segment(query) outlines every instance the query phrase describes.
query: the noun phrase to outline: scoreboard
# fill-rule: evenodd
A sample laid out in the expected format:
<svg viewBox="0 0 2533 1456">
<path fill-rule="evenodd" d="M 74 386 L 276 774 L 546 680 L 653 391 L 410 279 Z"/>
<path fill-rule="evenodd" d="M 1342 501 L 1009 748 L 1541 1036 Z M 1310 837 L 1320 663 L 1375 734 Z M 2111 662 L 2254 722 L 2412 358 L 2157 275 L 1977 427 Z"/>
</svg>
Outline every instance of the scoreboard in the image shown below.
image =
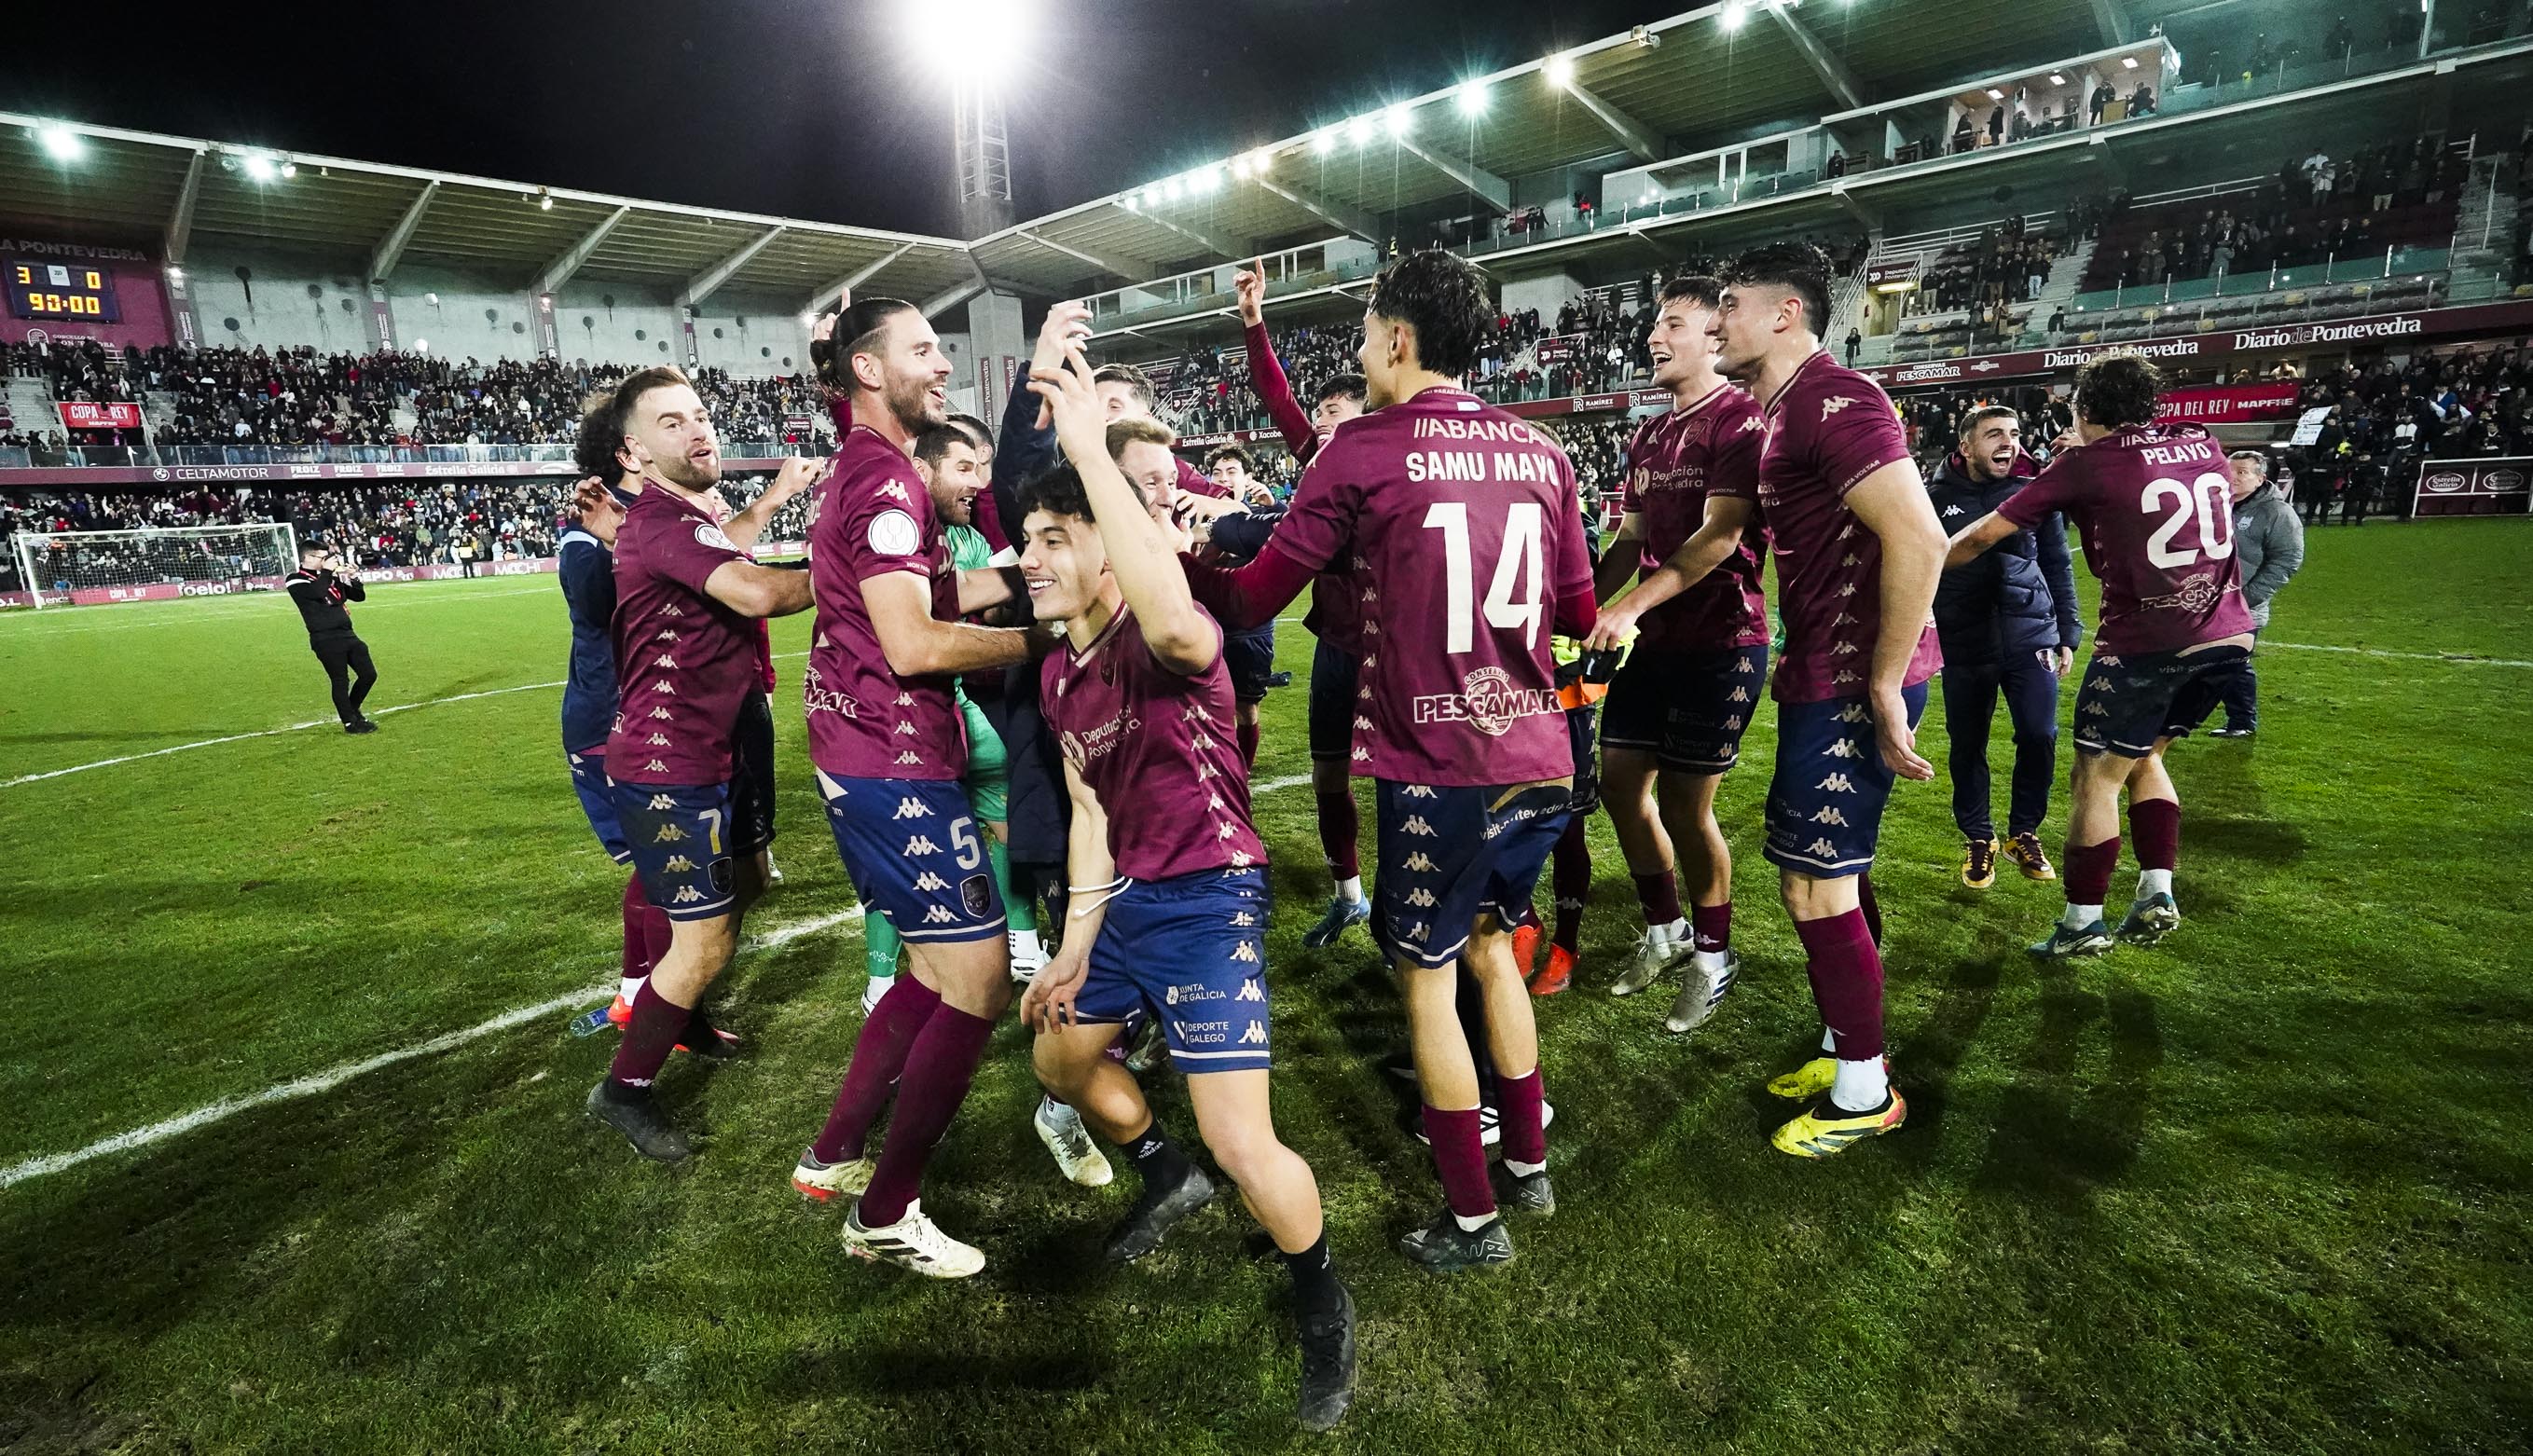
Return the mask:
<svg viewBox="0 0 2533 1456">
<path fill-rule="evenodd" d="M 12 258 L 0 261 L 0 278 L 4 278 L 10 314 L 17 319 L 105 322 L 120 321 L 112 272 L 97 267 Z"/>
</svg>

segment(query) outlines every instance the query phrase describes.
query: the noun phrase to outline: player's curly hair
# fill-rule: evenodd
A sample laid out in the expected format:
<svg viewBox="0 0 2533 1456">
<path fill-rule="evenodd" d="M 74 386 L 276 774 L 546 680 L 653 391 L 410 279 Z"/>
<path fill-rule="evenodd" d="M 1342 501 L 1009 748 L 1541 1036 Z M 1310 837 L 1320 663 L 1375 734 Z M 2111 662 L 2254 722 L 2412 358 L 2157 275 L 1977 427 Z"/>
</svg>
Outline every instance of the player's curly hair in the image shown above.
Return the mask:
<svg viewBox="0 0 2533 1456">
<path fill-rule="evenodd" d="M 619 456 L 622 448 L 625 416 L 618 401 L 618 390 L 612 387 L 595 390 L 584 399 L 573 450 L 574 465 L 582 477 L 595 477 L 611 485 L 625 472 Z"/>
<path fill-rule="evenodd" d="M 1017 503 L 1022 521 L 1036 510 L 1097 523 L 1079 470 L 1068 462 L 1025 486 L 1019 492 Z M 1149 503 L 1140 486 L 1129 478 L 1127 487 L 1139 505 L 1148 508 Z"/>
<path fill-rule="evenodd" d="M 1246 471 L 1253 475 L 1257 472 L 1257 459 L 1251 452 L 1239 444 L 1231 443 L 1217 446 L 1205 455 L 1202 467 L 1209 474 L 1224 459 L 1237 459 Z"/>
<path fill-rule="evenodd" d="M 838 391 L 849 393 L 856 387 L 850 364 L 853 355 L 877 352 L 888 324 L 901 313 L 918 312 L 913 304 L 896 298 L 878 297 L 857 300 L 840 316 L 828 340 L 811 340 L 810 357 L 818 380 Z"/>
<path fill-rule="evenodd" d="M 1414 330 L 1419 365 L 1425 370 L 1448 377 L 1463 376 L 1473 369 L 1496 317 L 1483 274 L 1464 259 L 1439 249 L 1425 249 L 1402 257 L 1386 265 L 1378 276 L 1367 307 L 1378 318 L 1404 323 Z"/>
<path fill-rule="evenodd" d="M 1330 398 L 1346 397 L 1354 399 L 1359 406 L 1368 398 L 1368 387 L 1364 378 L 1360 373 L 1346 372 L 1332 377 L 1321 385 L 1313 397 L 1314 407 L 1325 404 Z"/>
<path fill-rule="evenodd" d="M 2162 371 L 2143 355 L 2132 351 L 2117 351 L 2096 356 L 2078 369 L 2073 399 L 2079 417 L 2100 428 L 2114 429 L 2150 423 L 2154 419 L 2157 400 L 2166 383 Z"/>
<path fill-rule="evenodd" d="M 1727 266 L 1722 281 L 1729 287 L 1758 286 L 1780 288 L 1794 293 L 1802 305 L 1804 328 L 1816 336 L 1826 332 L 1831 310 L 1829 288 L 1832 266 L 1825 251 L 1809 243 L 1788 241 L 1761 246 L 1743 252 Z"/>
</svg>

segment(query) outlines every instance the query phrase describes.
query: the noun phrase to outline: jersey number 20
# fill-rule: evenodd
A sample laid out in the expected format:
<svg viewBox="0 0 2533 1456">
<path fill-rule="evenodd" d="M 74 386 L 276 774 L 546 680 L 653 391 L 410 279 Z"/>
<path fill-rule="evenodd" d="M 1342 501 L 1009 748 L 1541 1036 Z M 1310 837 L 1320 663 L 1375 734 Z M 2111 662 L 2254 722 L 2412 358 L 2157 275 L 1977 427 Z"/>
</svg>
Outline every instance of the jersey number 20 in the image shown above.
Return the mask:
<svg viewBox="0 0 2533 1456">
<path fill-rule="evenodd" d="M 2173 512 L 2148 540 L 2148 555 L 2155 567 L 2169 569 L 2191 566 L 2201 558 L 2202 550 L 2190 547 L 2174 548 L 2173 540 L 2195 517 L 2207 560 L 2221 560 L 2232 555 L 2230 491 L 2226 476 L 2210 472 L 2202 474 L 2190 485 L 2168 477 L 2150 481 L 2142 495 L 2141 510 L 2148 515 L 2158 514 L 2169 501 Z"/>
<path fill-rule="evenodd" d="M 1482 609 L 1489 628 L 1522 628 L 1526 647 L 1535 650 L 1543 614 L 1543 508 L 1537 501 L 1516 501 L 1509 506 L 1502 538 L 1502 548 Z M 1430 504 L 1422 525 L 1444 533 L 1446 653 L 1459 654 L 1472 651 L 1476 630 L 1474 604 L 1474 567 L 1466 502 L 1441 500 Z"/>
</svg>

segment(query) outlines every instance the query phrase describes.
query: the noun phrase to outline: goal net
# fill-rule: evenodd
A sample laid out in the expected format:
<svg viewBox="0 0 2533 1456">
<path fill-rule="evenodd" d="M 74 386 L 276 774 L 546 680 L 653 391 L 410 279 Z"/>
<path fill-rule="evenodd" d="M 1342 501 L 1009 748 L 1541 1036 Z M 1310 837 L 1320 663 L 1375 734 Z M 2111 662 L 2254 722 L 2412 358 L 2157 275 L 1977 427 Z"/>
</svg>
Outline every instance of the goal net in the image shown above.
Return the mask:
<svg viewBox="0 0 2533 1456">
<path fill-rule="evenodd" d="M 19 570 L 38 606 L 209 596 L 276 589 L 296 565 L 296 540 L 287 522 L 63 533 L 19 533 L 15 539 Z"/>
</svg>

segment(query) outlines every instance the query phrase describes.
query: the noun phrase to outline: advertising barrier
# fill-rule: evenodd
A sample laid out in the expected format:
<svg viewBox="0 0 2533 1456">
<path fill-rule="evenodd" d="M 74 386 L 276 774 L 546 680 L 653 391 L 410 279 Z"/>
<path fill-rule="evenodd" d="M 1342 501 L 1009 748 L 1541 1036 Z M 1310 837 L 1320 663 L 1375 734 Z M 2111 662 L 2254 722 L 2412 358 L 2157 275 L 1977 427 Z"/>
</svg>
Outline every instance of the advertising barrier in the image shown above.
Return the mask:
<svg viewBox="0 0 2533 1456">
<path fill-rule="evenodd" d="M 2425 460 L 2414 495 L 2413 511 L 2414 516 L 2513 515 L 2528 514 L 2528 500 L 2533 500 L 2533 457 L 2497 457 L 2465 460 Z"/>
</svg>

